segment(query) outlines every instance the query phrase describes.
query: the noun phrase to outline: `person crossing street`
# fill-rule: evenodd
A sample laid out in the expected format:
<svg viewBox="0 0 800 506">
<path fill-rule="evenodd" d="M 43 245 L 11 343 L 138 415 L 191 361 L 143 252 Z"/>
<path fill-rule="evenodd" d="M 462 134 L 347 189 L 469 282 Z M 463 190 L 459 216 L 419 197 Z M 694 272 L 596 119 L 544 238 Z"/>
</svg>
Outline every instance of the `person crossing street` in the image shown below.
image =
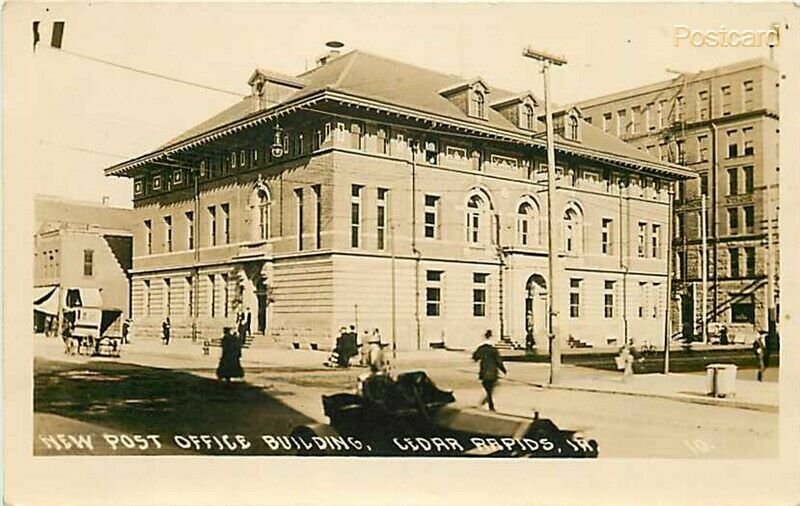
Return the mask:
<svg viewBox="0 0 800 506">
<path fill-rule="evenodd" d="M 482 406 L 488 402 L 488 409 L 495 412 L 495 406 L 493 398 L 493 392 L 499 377 L 499 372 L 502 372 L 506 376 L 507 372 L 500 355 L 494 344 L 491 330 L 487 330 L 484 335 L 484 341 L 477 347 L 472 356 L 473 360 L 479 362 L 479 378 L 486 393 L 485 397 L 480 404 Z"/>
</svg>

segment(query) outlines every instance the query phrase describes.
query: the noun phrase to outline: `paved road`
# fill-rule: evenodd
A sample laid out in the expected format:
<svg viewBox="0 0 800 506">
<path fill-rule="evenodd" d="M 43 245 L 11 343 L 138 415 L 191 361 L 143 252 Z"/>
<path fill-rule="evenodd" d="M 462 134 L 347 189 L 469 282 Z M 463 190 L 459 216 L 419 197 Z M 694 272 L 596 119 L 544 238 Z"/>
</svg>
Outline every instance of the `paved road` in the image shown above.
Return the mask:
<svg viewBox="0 0 800 506">
<path fill-rule="evenodd" d="M 37 454 L 81 453 L 98 454 L 160 454 L 191 453 L 252 455 L 269 453 L 259 439 L 263 434 L 286 435 L 295 425 L 324 420 L 319 395 L 351 389 L 363 369 L 333 370 L 322 367 L 315 357 L 299 365 L 245 362 L 247 382 L 227 385 L 214 380 L 214 357 L 195 358 L 153 350 L 131 351 L 118 360 L 65 357 L 58 347 L 36 346 L 34 403 L 36 435 L 33 442 Z M 777 453 L 778 419 L 776 414 L 721 407 L 690 404 L 670 400 L 608 394 L 537 389 L 526 384 L 527 378 L 547 375 L 545 364 L 509 364 L 510 374 L 497 388 L 497 402 L 499 410 L 529 415 L 535 410 L 565 428 L 582 428 L 588 436 L 599 440 L 602 457 L 667 457 L 752 458 L 773 456 Z M 460 404 L 477 405 L 481 397 L 474 366 L 466 356 L 450 361 L 435 360 L 420 364 L 441 387 L 453 389 Z M 92 434 L 92 449 L 75 449 L 77 441 L 58 439 L 57 434 Z M 189 435 L 216 435 L 202 441 Z"/>
</svg>

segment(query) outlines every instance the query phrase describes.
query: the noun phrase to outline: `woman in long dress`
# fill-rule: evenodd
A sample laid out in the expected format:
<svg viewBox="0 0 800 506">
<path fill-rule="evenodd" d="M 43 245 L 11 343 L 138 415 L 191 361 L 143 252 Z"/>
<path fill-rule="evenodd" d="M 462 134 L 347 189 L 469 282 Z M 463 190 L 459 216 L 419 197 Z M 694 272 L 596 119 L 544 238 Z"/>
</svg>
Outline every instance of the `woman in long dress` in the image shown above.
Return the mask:
<svg viewBox="0 0 800 506">
<path fill-rule="evenodd" d="M 221 345 L 222 351 L 219 364 L 216 372 L 218 379 L 230 382 L 231 378 L 244 378 L 244 372 L 240 362 L 242 345 L 241 341 L 237 336 L 232 333 L 231 327 L 225 327 Z"/>
</svg>

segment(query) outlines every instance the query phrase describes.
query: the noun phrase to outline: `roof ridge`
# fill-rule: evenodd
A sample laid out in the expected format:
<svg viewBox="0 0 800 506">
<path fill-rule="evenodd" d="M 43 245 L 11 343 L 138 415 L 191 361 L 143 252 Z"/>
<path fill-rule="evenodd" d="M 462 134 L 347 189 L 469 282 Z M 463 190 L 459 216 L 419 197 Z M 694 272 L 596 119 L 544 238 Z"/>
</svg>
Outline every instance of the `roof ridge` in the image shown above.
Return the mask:
<svg viewBox="0 0 800 506">
<path fill-rule="evenodd" d="M 335 82 L 332 86 L 335 87 L 339 87 L 349 72 L 352 67 L 354 63 L 357 59 L 359 54 L 355 49 L 352 55 L 347 63 Z"/>
</svg>

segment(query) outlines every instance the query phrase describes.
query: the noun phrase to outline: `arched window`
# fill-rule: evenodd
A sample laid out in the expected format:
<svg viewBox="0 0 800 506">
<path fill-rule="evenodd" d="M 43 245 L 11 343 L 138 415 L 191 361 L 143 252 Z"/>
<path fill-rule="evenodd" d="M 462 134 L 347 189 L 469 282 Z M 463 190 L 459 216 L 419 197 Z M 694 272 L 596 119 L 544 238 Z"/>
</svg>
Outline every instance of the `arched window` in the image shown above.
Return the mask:
<svg viewBox="0 0 800 506">
<path fill-rule="evenodd" d="M 563 248 L 566 253 L 571 254 L 580 254 L 582 251 L 582 216 L 579 209 L 575 206 L 571 206 L 566 209 L 563 218 Z"/>
<path fill-rule="evenodd" d="M 579 125 L 577 116 L 571 115 L 569 118 L 569 135 L 571 140 L 578 140 L 578 129 Z"/>
<path fill-rule="evenodd" d="M 478 195 L 473 195 L 469 200 L 467 204 L 467 241 L 470 243 L 482 243 L 483 235 L 481 231 L 482 220 L 482 216 L 485 206 L 484 200 Z"/>
<path fill-rule="evenodd" d="M 538 226 L 538 209 L 530 202 L 524 202 L 519 205 L 517 216 L 517 230 L 518 244 L 521 246 L 533 246 L 538 245 L 539 241 Z"/>
<path fill-rule="evenodd" d="M 528 104 L 524 105 L 523 118 L 523 128 L 530 130 L 534 130 L 535 122 L 534 110 L 532 106 Z"/>
<path fill-rule="evenodd" d="M 478 90 L 474 90 L 472 94 L 473 106 L 474 115 L 481 118 L 485 117 L 485 97 L 482 91 Z"/>
<path fill-rule="evenodd" d="M 271 203 L 268 191 L 264 188 L 258 188 L 255 192 L 254 221 L 257 225 L 257 229 L 258 239 L 265 240 L 270 239 L 270 223 L 271 219 L 270 212 Z"/>
</svg>

